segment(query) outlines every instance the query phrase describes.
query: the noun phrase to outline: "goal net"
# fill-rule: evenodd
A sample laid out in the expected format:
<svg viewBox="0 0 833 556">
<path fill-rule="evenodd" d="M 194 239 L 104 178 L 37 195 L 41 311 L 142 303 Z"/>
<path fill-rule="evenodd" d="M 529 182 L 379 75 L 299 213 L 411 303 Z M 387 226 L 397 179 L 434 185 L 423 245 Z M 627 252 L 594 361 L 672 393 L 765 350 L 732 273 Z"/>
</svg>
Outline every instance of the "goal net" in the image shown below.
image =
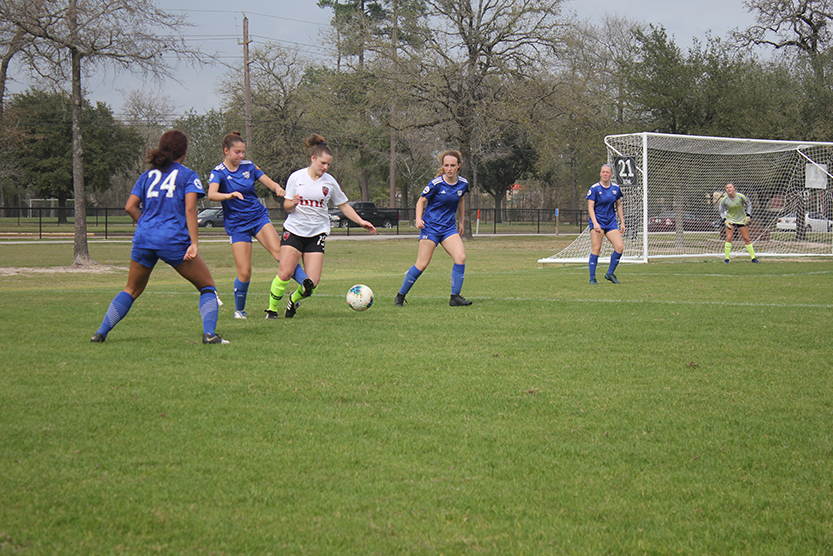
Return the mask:
<svg viewBox="0 0 833 556">
<path fill-rule="evenodd" d="M 626 223 L 624 261 L 645 262 L 652 258 L 724 256 L 725 231 L 717 209 L 727 183 L 734 183 L 737 191 L 746 195 L 752 204 L 752 220 L 749 229 L 756 256 L 800 256 L 833 254 L 833 208 L 830 185 L 833 179 L 833 143 L 780 141 L 645 133 L 606 136 L 608 160 L 614 170 L 614 182 L 622 185 L 624 214 Z M 567 248 L 538 263 L 586 263 L 590 252 L 590 233 L 587 227 Z M 734 233 L 732 254 L 748 256 L 740 233 Z M 613 248 L 605 239 L 600 258 L 608 260 Z"/>
</svg>

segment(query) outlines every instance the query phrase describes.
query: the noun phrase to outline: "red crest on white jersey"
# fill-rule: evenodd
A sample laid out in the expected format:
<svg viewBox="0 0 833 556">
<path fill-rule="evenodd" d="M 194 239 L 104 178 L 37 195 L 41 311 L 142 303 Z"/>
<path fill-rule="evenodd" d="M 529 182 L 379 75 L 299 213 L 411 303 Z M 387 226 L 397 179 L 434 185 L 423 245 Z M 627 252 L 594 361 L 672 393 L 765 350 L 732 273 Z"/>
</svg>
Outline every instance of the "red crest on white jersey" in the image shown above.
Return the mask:
<svg viewBox="0 0 833 556">
<path fill-rule="evenodd" d="M 325 186 L 322 187 L 322 192 L 325 197 L 327 196 L 329 192 L 329 188 Z"/>
</svg>

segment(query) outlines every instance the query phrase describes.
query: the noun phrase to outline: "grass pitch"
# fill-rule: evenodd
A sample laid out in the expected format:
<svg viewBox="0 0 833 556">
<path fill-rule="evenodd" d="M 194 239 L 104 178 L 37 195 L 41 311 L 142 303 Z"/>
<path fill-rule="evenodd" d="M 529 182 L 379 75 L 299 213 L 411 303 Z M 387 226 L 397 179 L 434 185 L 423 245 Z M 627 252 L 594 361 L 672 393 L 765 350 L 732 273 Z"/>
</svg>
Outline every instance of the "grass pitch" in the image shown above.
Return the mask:
<svg viewBox="0 0 833 556">
<path fill-rule="evenodd" d="M 619 266 L 620 285 L 589 286 L 585 265 L 540 268 L 537 259 L 560 250 L 557 238 L 480 238 L 467 243 L 467 272 L 463 295 L 475 302 L 471 307 L 448 307 L 450 260 L 440 249 L 400 310 L 392 300 L 416 254 L 416 241 L 402 239 L 330 241 L 321 286 L 291 320 L 262 320 L 276 264 L 257 246 L 246 321 L 232 320 L 234 264 L 227 243 L 200 244 L 225 302 L 217 331 L 233 343 L 225 346 L 202 346 L 196 291 L 164 264 L 157 267 L 147 289 L 103 345 L 88 343 L 111 299 L 125 285 L 129 243 L 91 244 L 93 259 L 120 268 L 101 274 L 39 271 L 71 262 L 72 245 L 0 245 L 0 266 L 30 269 L 0 274 L 0 554 L 833 554 L 833 368 L 830 344 L 833 260 L 722 262 L 718 259 Z M 377 297 L 371 310 L 356 314 L 343 299 L 354 283 L 369 284 Z"/>
</svg>

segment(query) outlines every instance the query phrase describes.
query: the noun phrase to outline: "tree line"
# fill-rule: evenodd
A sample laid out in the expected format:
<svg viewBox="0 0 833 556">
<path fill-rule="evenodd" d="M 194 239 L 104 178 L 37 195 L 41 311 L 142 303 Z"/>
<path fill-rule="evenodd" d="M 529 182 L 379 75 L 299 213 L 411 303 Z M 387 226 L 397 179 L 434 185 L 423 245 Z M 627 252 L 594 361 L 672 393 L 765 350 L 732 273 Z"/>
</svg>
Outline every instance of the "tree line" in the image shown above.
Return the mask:
<svg viewBox="0 0 833 556">
<path fill-rule="evenodd" d="M 605 158 L 604 135 L 642 131 L 791 140 L 829 140 L 833 119 L 830 24 L 833 17 L 833 0 L 744 0 L 757 23 L 723 37 L 705 36 L 683 51 L 661 26 L 610 15 L 597 22 L 574 20 L 562 0 L 496 0 L 487 4 L 463 0 L 320 0 L 318 5 L 332 14 L 326 45 L 333 50 L 331 59 L 312 58 L 269 41 L 252 50 L 249 68 L 252 134 L 248 155 L 279 181 L 307 162 L 301 144 L 311 130 L 326 136 L 337 157 L 332 171 L 351 197 L 391 206 L 409 208 L 437 169 L 436 153 L 450 147 L 463 152 L 465 174 L 473 185 L 473 207 L 486 202 L 499 209 L 516 182 L 524 187 L 529 208 L 580 208 L 586 187 L 597 180 L 598 168 Z M 212 54 L 189 49 L 181 35 L 187 22 L 157 9 L 151 0 L 42 0 L 35 2 L 0 0 L 0 152 L 0 205 L 20 203 L 25 193 L 75 200 L 77 221 L 79 203 L 122 203 L 142 165 L 142 156 L 168 126 L 184 130 L 192 140 L 187 163 L 205 177 L 222 156 L 219 144 L 226 133 L 246 128 L 243 68 L 228 73 L 222 83 L 223 108 L 169 118 L 171 100 L 146 90 L 128 94 L 120 122 L 106 105 L 91 106 L 81 95 L 83 78 L 107 67 L 141 73 L 158 80 L 169 78 L 175 62 L 211 63 Z M 13 58 L 40 78 L 32 90 L 4 99 L 6 73 Z M 86 238 L 76 248 L 75 263 L 85 263 Z"/>
</svg>

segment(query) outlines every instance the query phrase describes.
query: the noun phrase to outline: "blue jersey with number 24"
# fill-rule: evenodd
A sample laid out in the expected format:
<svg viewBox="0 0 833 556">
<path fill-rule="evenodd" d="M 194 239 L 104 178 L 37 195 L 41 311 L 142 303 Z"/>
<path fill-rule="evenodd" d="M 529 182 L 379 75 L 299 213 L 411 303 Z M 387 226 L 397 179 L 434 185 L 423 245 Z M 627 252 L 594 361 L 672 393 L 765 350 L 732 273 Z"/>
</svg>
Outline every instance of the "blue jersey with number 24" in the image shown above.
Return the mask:
<svg viewBox="0 0 833 556">
<path fill-rule="evenodd" d="M 177 246 L 188 246 L 191 242 L 187 227 L 185 211 L 185 193 L 196 193 L 199 198 L 204 196 L 204 190 L 197 173 L 181 164 L 174 162 L 167 169 L 151 169 L 142 173 L 130 193 L 141 199 L 142 214 L 137 224 L 133 239 L 134 247 L 146 249 L 171 249 Z"/>
</svg>

